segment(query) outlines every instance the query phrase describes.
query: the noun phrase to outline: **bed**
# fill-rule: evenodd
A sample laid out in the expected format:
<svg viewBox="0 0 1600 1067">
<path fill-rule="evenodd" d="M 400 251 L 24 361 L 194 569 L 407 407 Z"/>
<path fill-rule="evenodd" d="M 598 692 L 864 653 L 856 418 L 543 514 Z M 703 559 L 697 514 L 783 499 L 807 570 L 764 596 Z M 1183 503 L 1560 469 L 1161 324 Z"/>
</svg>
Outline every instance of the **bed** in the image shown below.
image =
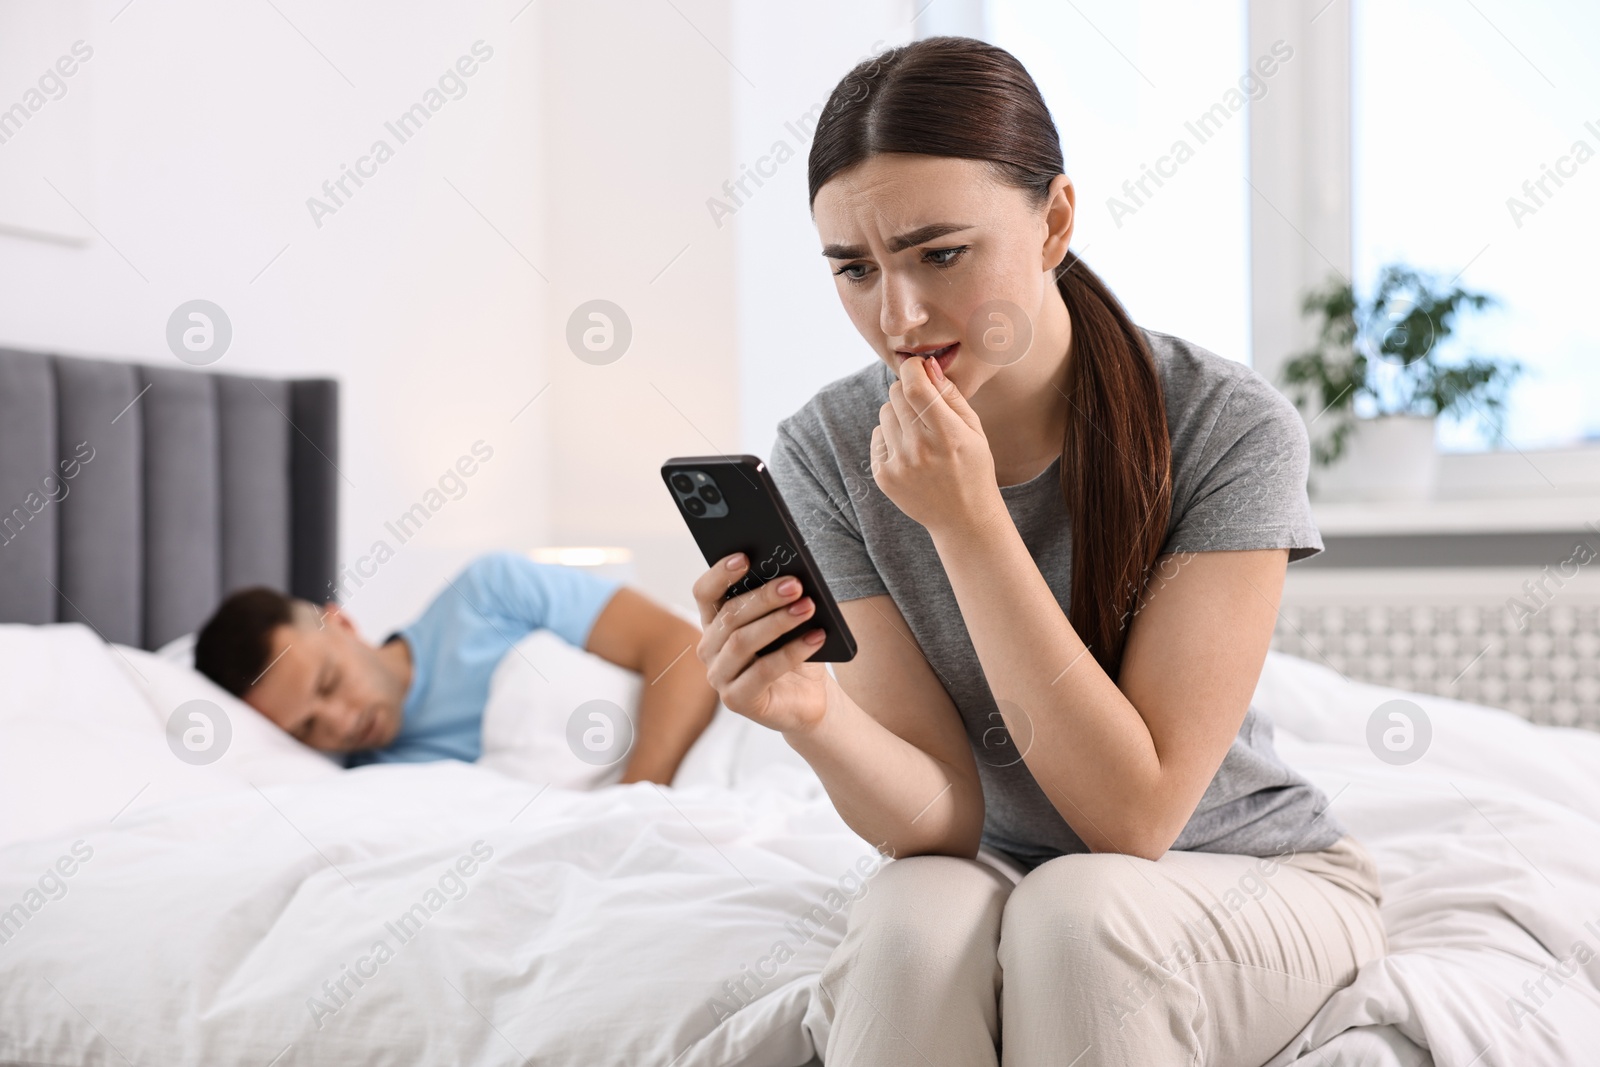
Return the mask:
<svg viewBox="0 0 1600 1067">
<path fill-rule="evenodd" d="M 290 739 L 187 667 L 180 652 L 156 650 L 191 618 L 152 628 L 146 606 L 140 626 L 112 635 L 101 618 L 58 615 L 0 626 L 0 1064 L 278 1065 L 340 1063 L 811 1065 L 827 1042 L 816 977 L 881 859 L 838 818 L 814 774 L 776 736 L 721 708 L 670 787 L 613 784 L 618 771 L 580 762 L 559 738 L 570 709 L 593 698 L 632 708 L 640 680 L 543 632 L 530 636 L 496 673 L 479 764 L 376 765 L 348 771 Z M 1324 789 L 1340 819 L 1370 847 L 1381 870 L 1390 951 L 1332 999 L 1270 1064 L 1470 1065 L 1591 1063 L 1600 1030 L 1600 733 L 1531 724 L 1504 711 L 1352 682 L 1326 667 L 1271 652 L 1254 700 L 1276 722 L 1280 752 Z M 1405 766 L 1380 761 L 1366 741 L 1373 711 L 1392 698 L 1413 701 L 1433 727 L 1425 756 Z M 179 757 L 173 718 L 202 700 L 230 738 L 219 758 L 201 764 Z M 78 591 L 67 555 L 57 554 L 51 583 Z M 269 461 L 293 494 L 295 464 L 281 449 Z M 0 457 L 12 447 L 0 420 Z"/>
</svg>

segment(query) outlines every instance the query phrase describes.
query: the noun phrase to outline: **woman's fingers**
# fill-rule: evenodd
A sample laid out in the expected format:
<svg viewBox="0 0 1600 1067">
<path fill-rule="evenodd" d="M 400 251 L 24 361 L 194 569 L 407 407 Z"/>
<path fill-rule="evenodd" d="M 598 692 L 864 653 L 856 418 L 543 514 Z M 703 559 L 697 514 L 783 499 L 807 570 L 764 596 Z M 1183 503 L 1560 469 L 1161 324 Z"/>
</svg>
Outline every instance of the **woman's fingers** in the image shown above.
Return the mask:
<svg viewBox="0 0 1600 1067">
<path fill-rule="evenodd" d="M 940 421 L 945 413 L 939 409 L 948 405 L 949 392 L 953 387 L 946 378 L 936 382 L 929 373 L 929 361 L 922 358 L 904 360 L 900 368 L 900 378 L 890 386 L 890 399 L 894 402 L 906 435 L 921 432 L 937 435 L 940 431 Z"/>
<path fill-rule="evenodd" d="M 707 671 L 708 681 L 720 691 L 733 686 L 756 663 L 762 663 L 766 657 L 758 657 L 757 653 L 785 633 L 805 624 L 815 613 L 815 603 L 808 597 L 801 597 L 792 603 L 780 602 L 732 631 L 719 649 Z M 785 600 L 792 599 L 792 593 Z"/>
<path fill-rule="evenodd" d="M 794 687 L 776 698 L 770 690 L 783 676 L 795 670 L 824 644 L 822 632 L 814 629 L 815 602 L 806 595 L 799 579 L 786 575 L 741 592 L 750 579 L 748 559 L 739 554 L 718 561 L 695 581 L 693 591 L 704 624 L 696 654 L 706 665 L 706 678 L 728 708 L 778 730 L 796 714 Z M 758 656 L 759 651 L 796 629 L 813 629 L 813 634 L 800 633 L 766 656 Z M 819 693 L 812 672 L 804 676 L 810 687 L 802 689 L 814 706 Z M 730 586 L 736 586 L 733 596 L 725 596 Z"/>
<path fill-rule="evenodd" d="M 902 447 L 904 428 L 892 399 L 880 407 L 880 420 L 879 427 L 882 431 L 882 437 L 886 452 L 882 458 L 886 461 L 898 455 Z"/>
<path fill-rule="evenodd" d="M 699 658 L 709 666 L 728 642 L 740 629 L 766 616 L 775 609 L 801 597 L 803 590 L 797 578 L 783 577 L 720 601 L 714 599 L 713 619 L 704 625 L 699 650 Z M 704 576 L 702 580 L 711 582 L 717 578 L 714 567 L 709 578 Z M 742 575 L 749 568 L 746 563 L 738 571 Z M 697 582 L 697 602 L 702 591 Z"/>
<path fill-rule="evenodd" d="M 791 595 L 757 618 L 733 631 L 723 647 L 743 664 L 753 660 L 760 650 L 812 616 L 815 611 L 815 603 L 811 598 L 802 596 L 795 600 Z"/>
<path fill-rule="evenodd" d="M 739 594 L 726 601 L 710 628 L 714 653 L 719 650 L 743 628 L 753 624 L 779 608 L 801 598 L 804 592 L 798 579 L 786 577 L 765 584 L 751 591 Z"/>
<path fill-rule="evenodd" d="M 920 429 L 927 430 L 926 421 L 920 410 L 922 406 L 913 402 L 905 380 L 903 378 L 892 383 L 889 392 L 889 402 L 892 406 L 903 435 L 916 434 Z"/>
<path fill-rule="evenodd" d="M 766 655 L 759 657 L 727 685 L 723 701 L 732 709 L 737 707 L 752 708 L 758 696 L 781 678 L 801 665 L 822 647 L 824 634 L 820 629 L 813 628 Z M 802 626 L 809 626 L 810 622 L 802 622 Z M 811 634 L 817 634 L 816 638 L 810 640 Z"/>
<path fill-rule="evenodd" d="M 692 587 L 692 593 L 700 612 L 703 631 L 709 627 L 720 609 L 723 597 L 729 587 L 743 577 L 749 566 L 747 557 L 742 553 L 736 553 L 720 560 L 698 577 Z"/>
</svg>

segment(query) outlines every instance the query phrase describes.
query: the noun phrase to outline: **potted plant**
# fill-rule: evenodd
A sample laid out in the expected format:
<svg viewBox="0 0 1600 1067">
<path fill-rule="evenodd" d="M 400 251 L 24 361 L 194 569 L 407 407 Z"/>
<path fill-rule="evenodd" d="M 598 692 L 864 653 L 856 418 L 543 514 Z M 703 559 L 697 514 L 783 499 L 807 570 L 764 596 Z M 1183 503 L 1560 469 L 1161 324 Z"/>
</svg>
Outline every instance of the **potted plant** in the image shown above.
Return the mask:
<svg viewBox="0 0 1600 1067">
<path fill-rule="evenodd" d="M 1525 368 L 1516 360 L 1475 355 L 1451 359 L 1445 354 L 1461 310 L 1481 310 L 1499 303 L 1494 297 L 1453 285 L 1441 286 L 1434 278 L 1398 263 L 1383 267 L 1375 291 L 1365 300 L 1357 298 L 1351 283 L 1337 277 L 1304 297 L 1303 314 L 1319 319 L 1316 347 L 1291 358 L 1282 370 L 1282 385 L 1303 411 L 1309 409 L 1313 461 L 1312 492 L 1319 499 L 1424 499 L 1432 495 L 1437 465 L 1433 431 L 1440 416 L 1478 417 L 1497 434 L 1501 429 L 1508 389 Z"/>
</svg>

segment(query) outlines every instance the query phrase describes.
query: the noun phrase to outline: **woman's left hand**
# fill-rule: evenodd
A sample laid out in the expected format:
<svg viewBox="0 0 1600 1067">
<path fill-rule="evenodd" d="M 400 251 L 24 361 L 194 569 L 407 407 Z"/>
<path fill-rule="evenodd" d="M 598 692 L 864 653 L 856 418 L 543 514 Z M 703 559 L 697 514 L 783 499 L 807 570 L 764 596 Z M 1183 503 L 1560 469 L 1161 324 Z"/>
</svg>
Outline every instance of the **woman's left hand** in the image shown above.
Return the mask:
<svg viewBox="0 0 1600 1067">
<path fill-rule="evenodd" d="M 891 385 L 889 402 L 880 407 L 880 423 L 871 436 L 872 467 L 877 486 L 907 515 L 932 532 L 987 521 L 997 512 L 1006 510 L 997 485 L 993 458 L 979 418 L 953 383 L 924 358 L 906 358 L 899 367 L 899 379 Z"/>
</svg>

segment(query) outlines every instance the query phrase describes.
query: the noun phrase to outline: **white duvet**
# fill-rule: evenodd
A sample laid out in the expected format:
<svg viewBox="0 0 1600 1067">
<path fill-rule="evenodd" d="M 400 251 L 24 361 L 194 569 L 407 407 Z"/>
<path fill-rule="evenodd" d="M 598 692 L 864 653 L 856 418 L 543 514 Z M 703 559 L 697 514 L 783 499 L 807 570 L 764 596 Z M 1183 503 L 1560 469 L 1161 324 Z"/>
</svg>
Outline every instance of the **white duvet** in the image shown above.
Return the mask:
<svg viewBox="0 0 1600 1067">
<path fill-rule="evenodd" d="M 878 855 L 841 823 L 815 778 L 778 738 L 722 711 L 671 787 L 603 785 L 608 778 L 542 741 L 578 697 L 629 701 L 629 679 L 553 639 L 524 646 L 550 684 L 510 714 L 512 679 L 496 679 L 500 711 L 486 725 L 486 765 L 377 766 L 346 772 L 289 740 L 192 674 L 140 653 L 109 648 L 78 626 L 0 628 L 0 1063 L 275 1065 L 342 1063 L 806 1065 L 827 1040 L 815 977 L 841 935 L 850 902 L 869 888 Z M 1371 848 L 1382 872 L 1391 952 L 1332 1000 L 1272 1064 L 1574 1064 L 1594 1062 L 1600 1025 L 1600 734 L 1531 726 L 1505 713 L 1419 696 L 1435 731 L 1427 756 L 1407 767 L 1384 765 L 1365 746 L 1367 717 L 1394 692 L 1346 682 L 1323 668 L 1273 654 L 1256 697 L 1277 723 L 1280 751 L 1333 797 L 1334 813 Z M 227 754 L 208 767 L 185 764 L 170 751 L 162 727 L 173 708 L 197 695 L 224 707 L 234 734 Z"/>
</svg>

